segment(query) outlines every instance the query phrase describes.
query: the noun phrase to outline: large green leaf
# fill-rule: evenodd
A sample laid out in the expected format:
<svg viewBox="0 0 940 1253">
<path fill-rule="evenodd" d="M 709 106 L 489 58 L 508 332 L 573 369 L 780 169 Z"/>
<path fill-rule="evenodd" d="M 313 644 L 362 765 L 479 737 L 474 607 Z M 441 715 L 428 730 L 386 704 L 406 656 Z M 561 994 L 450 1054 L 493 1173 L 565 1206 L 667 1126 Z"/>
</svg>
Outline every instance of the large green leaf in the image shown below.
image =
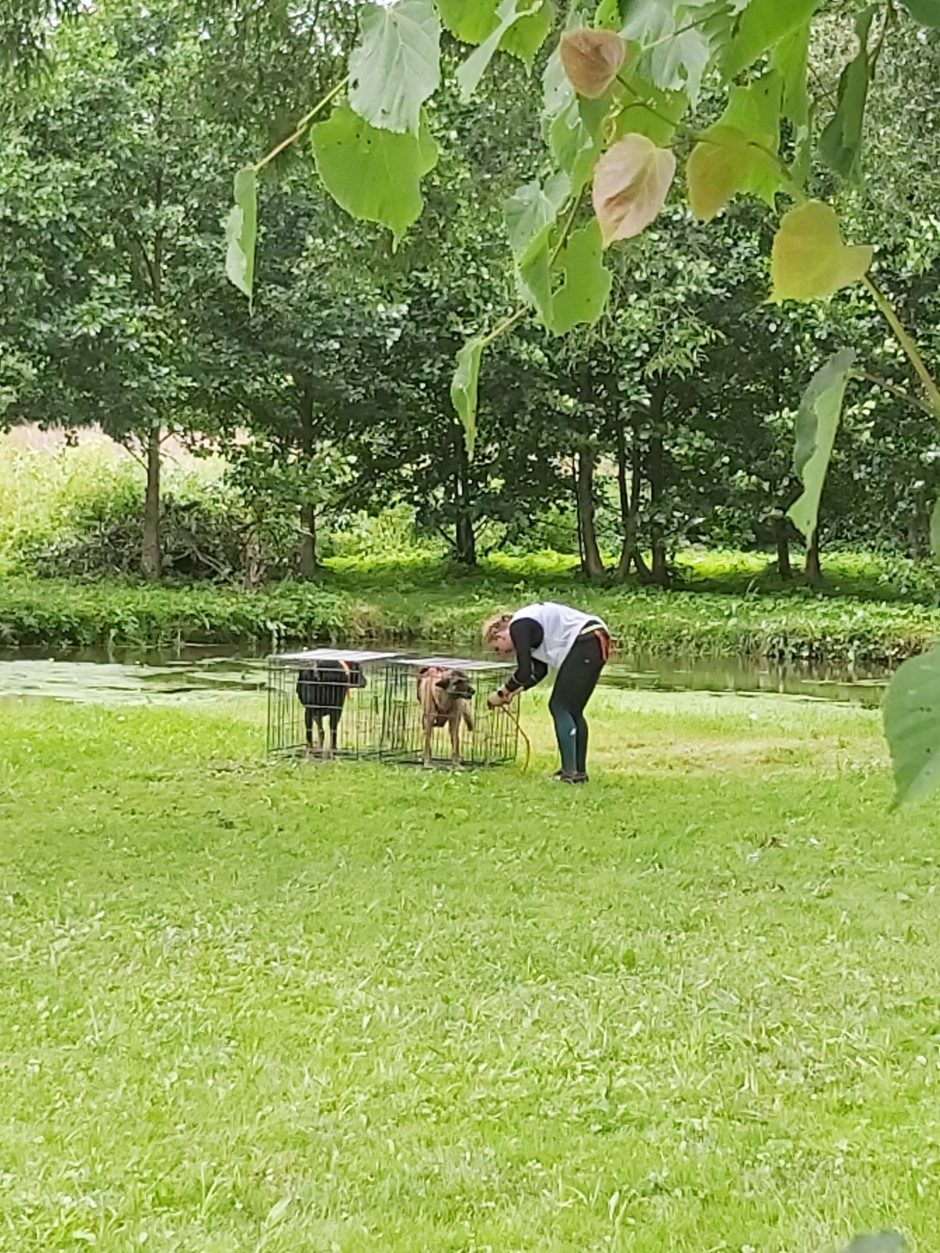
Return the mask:
<svg viewBox="0 0 940 1253">
<path fill-rule="evenodd" d="M 228 216 L 225 229 L 227 245 L 226 262 L 226 274 L 229 280 L 252 301 L 257 227 L 257 171 L 253 165 L 239 169 L 234 180 L 234 204 Z"/>
<path fill-rule="evenodd" d="M 456 367 L 451 386 L 451 396 L 452 402 L 463 426 L 468 456 L 473 459 L 477 428 L 478 390 L 481 359 L 484 343 L 482 337 L 475 337 L 463 345 L 458 353 Z"/>
<path fill-rule="evenodd" d="M 550 329 L 555 335 L 566 335 L 577 325 L 594 325 L 603 314 L 611 291 L 612 276 L 603 263 L 603 243 L 599 223 L 594 219 L 572 234 L 558 258 L 557 266 L 562 278 L 561 286 L 553 293 Z"/>
<path fill-rule="evenodd" d="M 940 787 L 940 647 L 935 647 L 927 653 L 906 661 L 894 675 L 887 691 L 884 709 L 884 726 L 891 754 L 896 788 L 895 805 L 922 799 Z"/>
<path fill-rule="evenodd" d="M 771 51 L 770 66 L 780 74 L 783 85 L 782 100 L 782 114 L 798 126 L 804 126 L 808 123 L 810 105 L 808 89 L 808 60 L 811 31 L 811 24 L 807 21 L 782 38 Z"/>
<path fill-rule="evenodd" d="M 940 0 L 901 0 L 916 22 L 924 26 L 940 27 Z"/>
<path fill-rule="evenodd" d="M 727 49 L 722 68 L 727 79 L 732 79 L 755 62 L 760 56 L 798 28 L 806 24 L 819 6 L 820 0 L 751 0 L 738 19 L 734 35 Z"/>
<path fill-rule="evenodd" d="M 362 13 L 360 41 L 350 57 L 349 66 L 350 79 L 349 100 L 354 110 L 375 128 L 419 134 L 422 104 L 436 91 L 440 81 L 440 21 L 430 0 L 401 0 L 391 8 L 368 3 Z"/>
<path fill-rule="evenodd" d="M 809 201 L 789 211 L 784 217 L 773 244 L 771 266 L 773 288 L 771 300 L 778 302 L 789 299 L 804 301 L 831 297 L 837 291 L 858 281 L 867 273 L 873 258 L 873 249 L 866 245 L 847 246 L 842 239 L 838 216 L 832 207 L 819 201 Z"/>
<path fill-rule="evenodd" d="M 496 13 L 497 22 L 493 29 L 457 70 L 456 76 L 462 101 L 466 103 L 472 98 L 491 60 L 512 27 L 524 17 L 535 14 L 541 9 L 544 0 L 500 0 Z"/>
<path fill-rule="evenodd" d="M 420 216 L 423 206 L 419 181 L 437 164 L 438 148 L 424 119 L 418 136 L 407 133 L 401 134 L 372 127 L 346 104 L 337 106 L 328 120 L 311 128 L 311 143 L 318 171 L 326 189 L 344 209 L 355 217 L 385 225 L 392 231 L 395 248 L 410 227 Z"/>
<path fill-rule="evenodd" d="M 638 0 L 627 7 L 626 19 L 621 29 L 623 37 L 639 45 L 637 58 L 633 64 L 635 69 L 660 89 L 668 91 L 683 91 L 694 105 L 699 97 L 703 73 L 708 63 L 710 50 L 708 37 L 698 26 L 691 26 L 690 6 L 673 4 L 671 0 Z"/>
<path fill-rule="evenodd" d="M 547 326 L 551 317 L 551 273 L 550 246 L 552 230 L 570 191 L 570 182 L 564 174 L 557 174 L 547 179 L 544 185 L 535 182 L 524 185 L 507 201 L 504 210 L 507 232 L 516 267 L 517 284 L 522 298 L 534 307 Z"/>
<path fill-rule="evenodd" d="M 847 383 L 856 357 L 853 349 L 843 349 L 836 353 L 813 377 L 803 397 L 796 421 L 796 437 L 794 455 L 794 468 L 804 484 L 804 491 L 787 514 L 809 542 L 817 526 L 820 500 L 840 420 Z"/>
<path fill-rule="evenodd" d="M 731 87 L 728 105 L 716 124 L 706 130 L 690 156 L 687 168 L 690 204 L 697 217 L 709 222 L 738 193 L 751 192 L 773 205 L 784 180 L 775 159 L 780 139 L 780 108 L 783 79 L 773 70 L 751 85 Z"/>
<path fill-rule="evenodd" d="M 864 117 L 872 73 L 872 68 L 868 51 L 868 38 L 876 8 L 871 5 L 858 16 L 855 29 L 859 40 L 859 54 L 843 71 L 839 82 L 836 111 L 820 137 L 819 150 L 821 158 L 828 167 L 846 178 L 851 177 L 857 169 L 864 125 Z"/>
<path fill-rule="evenodd" d="M 556 174 L 548 178 L 544 184 L 533 182 L 521 186 L 505 204 L 504 213 L 511 250 L 518 265 L 523 266 L 530 262 L 548 238 L 562 208 L 569 198 L 571 186 L 566 174 Z"/>
</svg>

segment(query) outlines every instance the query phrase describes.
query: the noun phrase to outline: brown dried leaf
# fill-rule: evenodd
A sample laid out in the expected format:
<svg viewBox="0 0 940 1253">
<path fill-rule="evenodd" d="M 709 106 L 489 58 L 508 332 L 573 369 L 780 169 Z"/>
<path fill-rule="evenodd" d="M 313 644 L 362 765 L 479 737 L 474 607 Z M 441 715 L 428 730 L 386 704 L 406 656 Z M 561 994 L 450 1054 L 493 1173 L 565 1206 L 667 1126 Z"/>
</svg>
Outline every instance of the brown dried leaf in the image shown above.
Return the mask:
<svg viewBox="0 0 940 1253">
<path fill-rule="evenodd" d="M 609 149 L 597 165 L 593 187 L 593 201 L 595 212 L 600 223 L 605 247 L 615 241 L 632 238 L 640 234 L 661 212 L 676 172 L 676 158 L 671 150 L 657 147 L 646 135 L 629 134 Z"/>
<path fill-rule="evenodd" d="M 559 52 L 563 67 L 571 84 L 580 95 L 590 99 L 596 99 L 604 95 L 616 77 L 626 58 L 628 44 L 613 31 L 582 28 L 566 31 L 560 39 Z"/>
</svg>

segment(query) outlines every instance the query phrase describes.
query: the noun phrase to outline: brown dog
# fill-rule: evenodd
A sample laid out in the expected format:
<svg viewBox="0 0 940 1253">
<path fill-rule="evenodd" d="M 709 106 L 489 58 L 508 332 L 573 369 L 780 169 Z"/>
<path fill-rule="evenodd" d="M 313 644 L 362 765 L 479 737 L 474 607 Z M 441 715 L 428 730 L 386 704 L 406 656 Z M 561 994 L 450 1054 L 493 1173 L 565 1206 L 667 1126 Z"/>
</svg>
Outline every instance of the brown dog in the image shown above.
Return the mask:
<svg viewBox="0 0 940 1253">
<path fill-rule="evenodd" d="M 421 670 L 417 677 L 418 698 L 422 711 L 423 737 L 423 765 L 428 768 L 432 763 L 432 739 L 434 729 L 448 726 L 450 733 L 453 765 L 460 765 L 460 733 L 462 722 L 472 734 L 474 727 L 473 717 L 469 703 L 476 691 L 463 671 L 445 667 L 431 666 Z"/>
</svg>

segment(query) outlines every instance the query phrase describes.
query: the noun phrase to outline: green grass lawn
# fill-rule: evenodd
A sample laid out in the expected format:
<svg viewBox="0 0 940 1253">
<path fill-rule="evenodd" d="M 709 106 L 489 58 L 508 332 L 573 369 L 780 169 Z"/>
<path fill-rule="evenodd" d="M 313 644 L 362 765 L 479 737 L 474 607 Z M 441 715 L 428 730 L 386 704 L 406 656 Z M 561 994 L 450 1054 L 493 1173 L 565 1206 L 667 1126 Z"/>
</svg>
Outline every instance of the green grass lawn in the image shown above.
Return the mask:
<svg viewBox="0 0 940 1253">
<path fill-rule="evenodd" d="M 0 1036 L 0 1249 L 178 1250 L 185 1253 L 472 1250 L 832 1253 L 859 1231 L 895 1226 L 923 1253 L 936 1248 L 940 1221 L 940 1069 L 937 815 L 928 807 L 889 817 L 890 786 L 876 714 L 777 699 L 603 692 L 596 702 L 594 780 L 586 790 L 552 787 L 544 706 L 530 706 L 525 723 L 538 733 L 532 771 L 458 775 L 350 765 L 266 765 L 257 703 L 239 697 L 202 711 L 134 708 L 115 711 L 36 701 L 0 702 Z"/>
</svg>

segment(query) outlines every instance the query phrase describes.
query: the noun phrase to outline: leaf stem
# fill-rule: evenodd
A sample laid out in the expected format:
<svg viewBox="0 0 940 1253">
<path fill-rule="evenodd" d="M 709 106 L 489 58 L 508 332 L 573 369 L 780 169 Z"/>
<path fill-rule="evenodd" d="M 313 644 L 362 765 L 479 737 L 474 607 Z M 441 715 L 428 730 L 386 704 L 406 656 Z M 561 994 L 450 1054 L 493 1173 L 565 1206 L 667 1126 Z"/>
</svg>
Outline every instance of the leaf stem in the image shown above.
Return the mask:
<svg viewBox="0 0 940 1253">
<path fill-rule="evenodd" d="M 714 13 L 708 13 L 703 17 L 699 18 L 658 39 L 647 45 L 640 45 L 639 50 L 639 56 L 675 39 L 683 34 L 708 24 L 715 17 Z"/>
<path fill-rule="evenodd" d="M 866 275 L 863 282 L 873 298 L 879 310 L 887 321 L 899 343 L 907 356 L 925 391 L 934 417 L 940 418 L 940 389 L 928 369 L 916 342 L 903 325 L 893 305 L 874 280 Z"/>
<path fill-rule="evenodd" d="M 919 397 L 912 394 L 891 381 L 866 370 L 856 370 L 855 375 L 888 392 L 906 404 L 918 409 L 930 416 L 934 417 L 934 412 L 930 405 Z"/>
<path fill-rule="evenodd" d="M 490 332 L 481 340 L 481 350 L 487 347 L 526 316 L 528 308 L 524 306 L 517 309 L 505 318 Z"/>
<path fill-rule="evenodd" d="M 345 88 L 349 81 L 348 74 L 327 92 L 299 122 L 295 130 L 255 164 L 254 168 L 258 173 L 288 147 L 301 137 L 313 119 Z"/>
</svg>

